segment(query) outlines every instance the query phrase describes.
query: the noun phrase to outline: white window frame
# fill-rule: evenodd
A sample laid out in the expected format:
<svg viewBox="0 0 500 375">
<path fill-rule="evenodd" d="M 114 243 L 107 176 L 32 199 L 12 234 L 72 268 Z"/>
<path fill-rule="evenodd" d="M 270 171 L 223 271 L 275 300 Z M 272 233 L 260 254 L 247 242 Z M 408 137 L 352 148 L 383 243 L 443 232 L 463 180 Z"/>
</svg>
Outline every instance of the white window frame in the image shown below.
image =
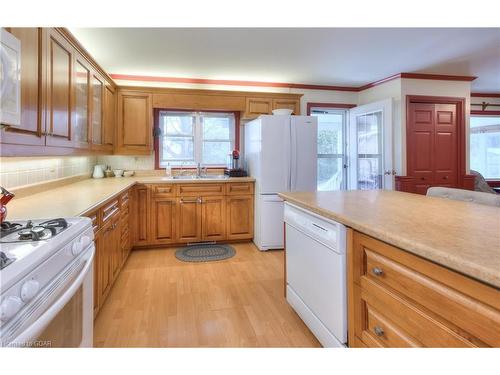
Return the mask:
<svg viewBox="0 0 500 375">
<path fill-rule="evenodd" d="M 205 140 L 203 137 L 203 118 L 208 117 L 226 117 L 233 121 L 232 122 L 229 131 L 230 153 L 235 148 L 236 119 L 234 113 L 230 112 L 218 112 L 186 111 L 176 111 L 162 110 L 159 114 L 160 123 L 165 114 L 174 116 L 177 115 L 189 115 L 194 117 L 193 128 L 193 159 L 187 160 L 176 159 L 168 160 L 163 160 L 162 154 L 163 146 L 162 144 L 164 135 L 162 133 L 162 125 L 159 124 L 161 136 L 160 136 L 158 148 L 159 156 L 159 168 L 165 168 L 167 163 L 170 163 L 170 166 L 175 167 L 194 167 L 199 163 L 207 167 L 225 167 L 227 163 L 217 164 L 211 164 L 203 163 L 203 150 L 205 142 L 227 142 L 229 139 L 215 139 Z M 185 136 L 181 136 L 171 135 L 171 137 L 187 137 Z"/>
<path fill-rule="evenodd" d="M 471 163 L 472 159 L 471 149 L 472 135 L 475 133 L 479 134 L 480 133 L 496 133 L 500 132 L 498 125 L 484 125 L 477 127 L 470 127 L 469 142 L 469 167 Z M 495 181 L 500 179 L 500 176 L 490 177 L 485 177 L 488 175 L 483 171 L 476 171 L 481 173 L 486 181 Z M 484 115 L 470 115 L 471 118 L 475 117 L 479 118 L 488 117 L 492 117 L 496 118 L 500 117 L 499 115 Z"/>
</svg>

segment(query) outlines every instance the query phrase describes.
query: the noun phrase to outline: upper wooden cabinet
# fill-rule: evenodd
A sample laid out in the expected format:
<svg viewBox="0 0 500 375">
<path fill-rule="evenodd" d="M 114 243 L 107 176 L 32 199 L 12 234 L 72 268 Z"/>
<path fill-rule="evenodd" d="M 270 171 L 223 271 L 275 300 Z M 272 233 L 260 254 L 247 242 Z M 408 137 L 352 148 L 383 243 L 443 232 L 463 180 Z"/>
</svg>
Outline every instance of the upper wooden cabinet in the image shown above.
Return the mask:
<svg viewBox="0 0 500 375">
<path fill-rule="evenodd" d="M 21 43 L 21 123 L 17 126 L 8 126 L 0 131 L 0 155 L 5 156 L 62 155 L 81 153 L 88 153 L 92 151 L 111 152 L 113 148 L 115 119 L 114 84 L 111 79 L 95 62 L 81 46 L 76 39 L 63 28 L 7 28 Z M 105 88 L 112 93 L 108 95 Z"/>
<path fill-rule="evenodd" d="M 129 91 L 118 91 L 117 129 L 117 135 L 115 153 L 120 154 L 149 154 L 152 150 L 152 138 L 153 118 L 152 93 Z"/>
<path fill-rule="evenodd" d="M 8 28 L 7 30 L 20 40 L 21 44 L 21 122 L 18 126 L 11 125 L 5 128 L 0 131 L 0 141 L 5 144 L 38 145 L 45 145 L 45 139 L 42 119 L 40 110 L 42 89 L 41 84 L 41 70 L 42 68 L 41 55 L 43 32 L 43 28 Z"/>
<path fill-rule="evenodd" d="M 272 109 L 289 109 L 293 111 L 292 115 L 299 115 L 300 113 L 300 100 L 296 99 L 284 99 L 278 98 L 272 100 Z"/>
<path fill-rule="evenodd" d="M 113 149 L 115 135 L 116 115 L 116 101 L 115 90 L 111 85 L 107 84 L 105 88 L 104 97 L 104 107 L 103 130 L 103 144 L 108 151 Z"/>
<path fill-rule="evenodd" d="M 250 118 L 257 117 L 264 114 L 271 114 L 272 108 L 272 98 L 266 98 L 246 97 L 246 107 L 244 115 L 244 118 Z"/>
<path fill-rule="evenodd" d="M 54 29 L 48 29 L 46 47 L 46 66 L 47 80 L 46 111 L 45 115 L 46 121 L 46 131 L 47 133 L 46 144 L 50 146 L 55 146 L 72 147 L 72 121 L 73 100 L 74 96 L 73 89 L 73 49 L 66 39 Z"/>
</svg>

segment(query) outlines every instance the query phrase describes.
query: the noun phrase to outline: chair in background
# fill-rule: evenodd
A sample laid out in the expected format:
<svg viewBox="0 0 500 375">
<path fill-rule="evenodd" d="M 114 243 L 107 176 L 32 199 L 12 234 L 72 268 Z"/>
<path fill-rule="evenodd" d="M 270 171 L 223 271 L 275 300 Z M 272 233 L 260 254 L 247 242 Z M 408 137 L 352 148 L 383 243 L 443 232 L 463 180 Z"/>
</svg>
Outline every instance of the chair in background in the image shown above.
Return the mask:
<svg viewBox="0 0 500 375">
<path fill-rule="evenodd" d="M 478 172 L 474 170 L 470 170 L 470 174 L 474 175 L 475 177 L 474 186 L 474 190 L 477 191 L 487 193 L 497 194 L 495 190 L 488 185 L 488 184 L 482 175 Z"/>
<path fill-rule="evenodd" d="M 454 200 L 477 203 L 478 204 L 500 207 L 500 195 L 474 191 L 460 189 L 440 187 L 432 187 L 427 190 L 427 196 L 437 197 Z"/>
</svg>

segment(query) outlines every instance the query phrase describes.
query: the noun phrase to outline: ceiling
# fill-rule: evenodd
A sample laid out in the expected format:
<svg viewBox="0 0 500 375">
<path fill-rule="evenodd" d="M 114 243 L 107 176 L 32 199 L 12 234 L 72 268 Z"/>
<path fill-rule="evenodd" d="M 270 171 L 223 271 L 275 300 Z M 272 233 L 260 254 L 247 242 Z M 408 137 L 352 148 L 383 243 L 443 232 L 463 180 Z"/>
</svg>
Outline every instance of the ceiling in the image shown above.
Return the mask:
<svg viewBox="0 0 500 375">
<path fill-rule="evenodd" d="M 172 28 L 69 28 L 74 35 L 108 73 L 133 75 L 226 80 L 239 80 L 347 86 L 360 86 L 402 72 L 406 72 L 478 76 L 472 83 L 473 92 L 500 92 L 500 28 L 342 28 L 290 29 Z"/>
</svg>

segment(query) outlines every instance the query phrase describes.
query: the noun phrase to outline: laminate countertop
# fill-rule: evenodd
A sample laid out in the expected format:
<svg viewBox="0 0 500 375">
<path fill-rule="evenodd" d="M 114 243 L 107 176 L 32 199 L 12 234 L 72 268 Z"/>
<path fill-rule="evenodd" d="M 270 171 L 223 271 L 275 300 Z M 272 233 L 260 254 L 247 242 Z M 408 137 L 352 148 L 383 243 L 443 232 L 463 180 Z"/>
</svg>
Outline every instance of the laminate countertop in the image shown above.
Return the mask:
<svg viewBox="0 0 500 375">
<path fill-rule="evenodd" d="M 175 179 L 163 176 L 135 176 L 131 177 L 94 179 L 88 179 L 58 187 L 45 191 L 20 198 L 14 198 L 8 205 L 8 220 L 12 221 L 26 219 L 42 219 L 60 217 L 70 217 L 79 216 L 99 206 L 137 183 L 163 183 L 167 184 L 208 183 L 253 182 L 254 178 L 246 177 L 187 179 Z"/>
<path fill-rule="evenodd" d="M 371 191 L 320 192 L 310 193 L 293 192 L 279 194 L 282 198 L 291 203 L 322 216 L 339 222 L 358 231 L 488 284 L 500 288 L 500 208 L 472 203 L 455 201 L 440 198 L 400 192 L 376 190 Z"/>
</svg>

